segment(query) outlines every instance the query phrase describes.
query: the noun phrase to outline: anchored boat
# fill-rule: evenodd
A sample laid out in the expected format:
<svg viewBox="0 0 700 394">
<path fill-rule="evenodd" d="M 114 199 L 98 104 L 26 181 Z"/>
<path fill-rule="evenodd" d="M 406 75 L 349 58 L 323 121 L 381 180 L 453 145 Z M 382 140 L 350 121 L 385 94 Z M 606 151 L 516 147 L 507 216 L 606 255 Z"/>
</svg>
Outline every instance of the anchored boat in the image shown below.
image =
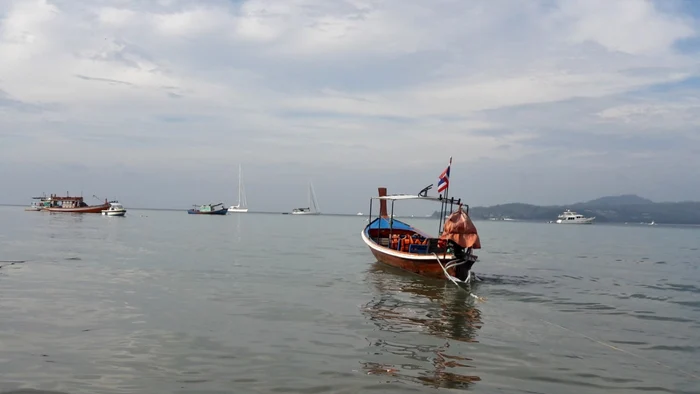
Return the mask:
<svg viewBox="0 0 700 394">
<path fill-rule="evenodd" d="M 110 205 L 106 198 L 104 203 L 99 205 L 88 205 L 82 196 L 68 196 L 62 197 L 52 193 L 49 198 L 42 199 L 42 210 L 53 212 L 78 213 L 101 213 L 101 211 L 110 207 Z"/>
<path fill-rule="evenodd" d="M 40 211 L 44 208 L 43 207 L 42 203 L 38 202 L 32 202 L 30 206 L 24 208 L 25 211 Z"/>
<path fill-rule="evenodd" d="M 428 196 L 427 193 L 432 184 L 423 189 L 418 195 L 410 195 L 402 194 L 388 195 L 385 187 L 378 187 L 378 196 L 370 199 L 369 223 L 365 227 L 361 234 L 363 240 L 377 260 L 381 263 L 424 276 L 436 278 L 446 278 L 454 282 L 469 282 L 472 276 L 471 269 L 478 257 L 472 251 L 481 248 L 478 232 L 468 214 L 469 207 L 453 197 L 446 198 L 449 181 L 449 166 L 441 175 L 438 191 L 445 191 L 445 196 Z M 437 202 L 441 205 L 438 227 L 439 237 L 434 237 L 407 223 L 393 217 L 395 201 L 407 201 L 405 200 Z M 373 219 L 373 200 L 379 200 L 379 215 Z M 387 212 L 387 202 L 391 202 L 391 213 Z"/>
<path fill-rule="evenodd" d="M 246 195 L 244 191 L 241 175 L 241 167 L 239 163 L 239 172 L 238 177 L 239 181 L 238 186 L 238 205 L 231 205 L 228 209 L 229 212 L 244 213 L 248 212 L 247 201 Z"/>
<path fill-rule="evenodd" d="M 318 202 L 315 193 L 312 182 L 309 180 L 308 199 L 308 207 L 298 208 L 294 208 L 291 213 L 294 215 L 319 215 L 321 214 Z"/>
<path fill-rule="evenodd" d="M 197 205 L 194 206 L 195 208 L 187 210 L 188 214 L 197 214 L 220 215 L 227 215 L 227 209 L 222 202 L 217 204 L 206 204 L 197 206 Z"/>
<path fill-rule="evenodd" d="M 595 217 L 586 217 L 576 212 L 566 209 L 562 214 L 558 215 L 558 220 L 557 218 L 556 223 L 561 224 L 591 224 L 595 221 Z"/>
<path fill-rule="evenodd" d="M 102 215 L 109 216 L 125 216 L 126 212 L 126 209 L 117 201 L 112 201 L 111 200 L 109 209 L 105 210 L 102 210 Z"/>
</svg>

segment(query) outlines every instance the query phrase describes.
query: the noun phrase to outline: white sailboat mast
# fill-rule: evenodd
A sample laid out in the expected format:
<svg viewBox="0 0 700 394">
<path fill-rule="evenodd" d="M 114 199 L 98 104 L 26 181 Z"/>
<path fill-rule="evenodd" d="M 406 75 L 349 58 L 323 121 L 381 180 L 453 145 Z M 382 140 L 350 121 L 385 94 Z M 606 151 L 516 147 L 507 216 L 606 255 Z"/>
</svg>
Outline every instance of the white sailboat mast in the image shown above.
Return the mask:
<svg viewBox="0 0 700 394">
<path fill-rule="evenodd" d="M 238 183 L 238 207 L 241 207 L 242 183 L 242 179 L 241 177 L 242 171 L 241 164 L 239 164 Z"/>
<path fill-rule="evenodd" d="M 315 212 L 320 212 L 320 208 L 318 204 L 313 186 L 312 182 L 310 180 L 309 185 L 309 207 L 313 206 Z"/>
</svg>

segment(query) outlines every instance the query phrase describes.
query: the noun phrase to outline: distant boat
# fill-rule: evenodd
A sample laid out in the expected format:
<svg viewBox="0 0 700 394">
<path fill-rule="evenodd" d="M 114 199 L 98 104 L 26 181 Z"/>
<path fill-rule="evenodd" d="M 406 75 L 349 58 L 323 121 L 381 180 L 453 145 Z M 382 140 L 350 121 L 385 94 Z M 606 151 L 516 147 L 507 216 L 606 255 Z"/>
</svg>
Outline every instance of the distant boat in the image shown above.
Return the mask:
<svg viewBox="0 0 700 394">
<path fill-rule="evenodd" d="M 361 212 L 359 212 L 355 215 L 358 216 L 363 216 L 363 213 Z"/>
<path fill-rule="evenodd" d="M 43 206 L 42 210 L 53 212 L 76 213 L 101 213 L 101 211 L 110 207 L 109 203 L 106 198 L 104 203 L 99 205 L 89 205 L 84 202 L 84 198 L 81 196 L 69 196 L 68 193 L 64 198 L 52 193 L 51 196 L 42 200 Z"/>
<path fill-rule="evenodd" d="M 228 212 L 243 213 L 248 212 L 246 195 L 243 190 L 243 186 L 241 174 L 241 167 L 239 163 L 238 186 L 238 205 L 233 205 L 228 208 Z"/>
<path fill-rule="evenodd" d="M 558 219 L 557 219 L 556 223 L 561 224 L 592 224 L 595 218 L 596 217 L 592 217 L 588 218 L 582 215 L 567 209 L 562 214 L 558 215 Z"/>
<path fill-rule="evenodd" d="M 210 204 L 198 205 L 200 206 L 195 205 L 195 208 L 187 210 L 188 214 L 195 214 L 218 215 L 225 215 L 228 213 L 226 208 L 222 202 L 217 204 Z"/>
<path fill-rule="evenodd" d="M 43 209 L 42 203 L 40 202 L 31 202 L 33 203 L 29 206 L 24 208 L 25 211 L 42 211 Z"/>
<path fill-rule="evenodd" d="M 319 215 L 321 214 L 314 190 L 313 185 L 310 180 L 309 184 L 308 197 L 308 207 L 302 208 L 294 208 L 291 213 L 294 215 Z M 313 210 L 311 209 L 313 206 Z"/>
<path fill-rule="evenodd" d="M 126 209 L 121 204 L 116 201 L 112 201 L 111 200 L 109 209 L 101 211 L 102 215 L 109 216 L 125 216 L 126 213 Z"/>
</svg>

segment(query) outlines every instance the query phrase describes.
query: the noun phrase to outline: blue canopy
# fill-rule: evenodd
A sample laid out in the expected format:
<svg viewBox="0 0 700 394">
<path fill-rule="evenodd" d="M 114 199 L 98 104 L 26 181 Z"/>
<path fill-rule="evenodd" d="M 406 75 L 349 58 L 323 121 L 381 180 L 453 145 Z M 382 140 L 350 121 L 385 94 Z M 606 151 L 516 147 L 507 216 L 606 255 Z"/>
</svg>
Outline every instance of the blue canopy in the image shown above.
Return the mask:
<svg viewBox="0 0 700 394">
<path fill-rule="evenodd" d="M 385 229 L 389 229 L 392 225 L 390 225 L 390 221 L 385 218 L 377 218 L 369 225 L 369 229 L 378 229 L 380 228 Z M 393 219 L 393 229 L 398 230 L 404 230 L 417 231 L 413 227 L 407 224 L 395 219 Z"/>
</svg>

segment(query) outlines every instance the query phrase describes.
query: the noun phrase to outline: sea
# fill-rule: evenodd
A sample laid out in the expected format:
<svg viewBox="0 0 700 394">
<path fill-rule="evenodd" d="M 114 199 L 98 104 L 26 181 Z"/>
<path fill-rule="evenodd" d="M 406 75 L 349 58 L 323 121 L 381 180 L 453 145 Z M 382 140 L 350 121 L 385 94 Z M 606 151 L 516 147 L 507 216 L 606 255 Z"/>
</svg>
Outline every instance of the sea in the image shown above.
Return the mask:
<svg viewBox="0 0 700 394">
<path fill-rule="evenodd" d="M 475 221 L 482 243 L 474 269 L 480 281 L 462 289 L 447 281 L 427 279 L 379 265 L 359 237 L 367 218 L 358 216 L 302 216 L 248 213 L 223 216 L 188 215 L 185 211 L 129 210 L 126 217 L 24 211 L 22 207 L 2 206 L 0 212 L 0 394 L 137 393 L 578 393 L 700 393 L 700 228 L 635 225 L 570 225 L 509 221 Z M 405 220 L 434 235 L 439 227 L 435 220 L 420 218 Z"/>
</svg>

